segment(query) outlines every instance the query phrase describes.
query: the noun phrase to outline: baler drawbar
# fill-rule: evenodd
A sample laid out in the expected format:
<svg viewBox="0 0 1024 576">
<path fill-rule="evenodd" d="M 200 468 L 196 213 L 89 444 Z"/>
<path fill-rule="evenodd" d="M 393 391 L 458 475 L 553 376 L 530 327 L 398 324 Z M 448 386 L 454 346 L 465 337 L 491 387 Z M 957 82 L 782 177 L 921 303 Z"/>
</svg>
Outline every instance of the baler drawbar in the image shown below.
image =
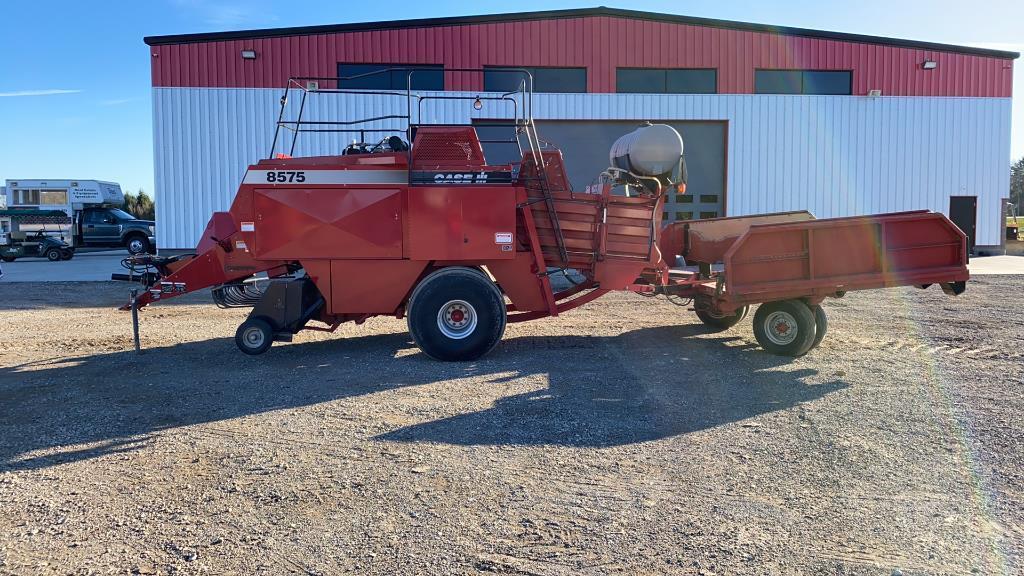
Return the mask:
<svg viewBox="0 0 1024 576">
<path fill-rule="evenodd" d="M 143 255 L 125 261 L 132 273 L 117 277 L 140 281 L 147 287 L 134 304 L 141 306 L 210 287 L 218 306 L 253 308 L 235 334 L 239 349 L 254 355 L 304 329 L 332 331 L 342 323 L 382 315 L 406 318 L 413 339 L 423 352 L 439 360 L 473 360 L 489 352 L 502 337 L 506 323 L 553 317 L 617 290 L 664 296 L 692 309 L 710 329 L 727 329 L 743 319 L 751 305 L 760 304 L 753 318 L 754 335 L 766 351 L 795 357 L 820 344 L 828 325 L 821 302 L 854 290 L 938 284 L 947 294 L 961 294 L 968 278 L 966 236 L 942 214 L 922 211 L 826 219 L 799 212 L 662 223 L 665 195 L 685 193 L 686 171 L 681 136 L 670 126 L 646 123 L 618 140 L 611 150 L 609 166 L 584 192 L 571 190 L 560 151 L 539 139 L 533 120 L 529 72 L 523 69 L 520 90 L 496 96 L 418 95 L 410 89 L 385 94 L 408 99 L 407 113 L 350 121 L 304 119 L 308 99 L 316 97 L 355 98 L 366 92 L 330 89 L 336 78 L 294 78 L 286 87 L 270 157 L 249 166 L 229 211 L 214 213 L 193 254 L 171 258 Z M 465 125 L 426 124 L 430 106 L 468 99 L 478 111 L 485 102 L 509 113 L 508 118 Z M 359 138 L 332 156 L 294 157 L 300 133 L 356 134 Z M 488 164 L 483 144 L 518 147 L 515 161 Z M 554 292 L 551 275 L 572 270 L 577 278 L 569 289 Z M 480 141 L 478 127 L 509 133 L 507 139 Z M 296 119 L 285 119 L 295 95 L 299 97 Z M 409 87 L 415 69 L 392 69 L 375 73 L 406 72 Z M 291 133 L 287 155 L 278 149 Z M 475 70 L 446 69 L 445 73 L 479 73 Z"/>
</svg>

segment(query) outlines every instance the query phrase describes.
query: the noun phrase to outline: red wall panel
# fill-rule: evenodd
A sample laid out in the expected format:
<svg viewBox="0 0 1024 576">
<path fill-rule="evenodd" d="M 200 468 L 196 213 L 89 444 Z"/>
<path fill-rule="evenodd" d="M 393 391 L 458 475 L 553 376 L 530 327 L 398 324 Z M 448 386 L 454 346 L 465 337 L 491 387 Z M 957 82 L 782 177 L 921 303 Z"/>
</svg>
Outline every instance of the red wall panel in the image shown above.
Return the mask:
<svg viewBox="0 0 1024 576">
<path fill-rule="evenodd" d="M 150 46 L 154 87 L 283 87 L 290 76 L 335 77 L 338 62 L 443 64 L 447 68 L 475 68 L 488 65 L 549 66 L 582 66 L 587 68 L 589 92 L 614 93 L 616 67 L 677 67 L 718 68 L 719 93 L 752 93 L 756 68 L 784 68 L 853 70 L 853 94 L 861 95 L 878 88 L 886 95 L 1001 97 L 1011 96 L 1012 59 L 828 39 L 788 36 L 770 33 L 603 16 L 300 35 L 246 40 L 226 40 Z M 482 89 L 481 74 L 449 73 L 446 78 L 447 89 L 477 91 Z M 241 49 L 256 49 L 256 60 L 242 60 Z M 925 59 L 938 61 L 938 69 L 927 71 L 920 66 Z"/>
</svg>

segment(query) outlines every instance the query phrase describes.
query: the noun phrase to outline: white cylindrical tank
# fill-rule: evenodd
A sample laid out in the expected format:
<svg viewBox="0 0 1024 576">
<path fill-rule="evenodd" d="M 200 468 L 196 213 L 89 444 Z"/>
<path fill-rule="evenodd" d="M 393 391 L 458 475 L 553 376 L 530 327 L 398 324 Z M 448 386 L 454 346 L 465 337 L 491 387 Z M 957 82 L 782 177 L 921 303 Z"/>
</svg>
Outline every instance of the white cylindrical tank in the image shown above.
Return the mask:
<svg viewBox="0 0 1024 576">
<path fill-rule="evenodd" d="M 647 123 L 616 140 L 610 149 L 610 161 L 612 166 L 644 176 L 659 176 L 675 170 L 683 154 L 684 146 L 680 134 L 670 125 Z"/>
</svg>

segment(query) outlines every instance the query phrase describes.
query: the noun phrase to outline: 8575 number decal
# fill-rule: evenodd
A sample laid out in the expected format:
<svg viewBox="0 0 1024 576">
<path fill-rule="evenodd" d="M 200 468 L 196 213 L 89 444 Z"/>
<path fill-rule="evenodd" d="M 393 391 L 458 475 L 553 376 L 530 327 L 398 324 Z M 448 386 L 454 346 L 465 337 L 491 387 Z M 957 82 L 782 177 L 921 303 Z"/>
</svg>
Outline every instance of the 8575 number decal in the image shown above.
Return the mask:
<svg viewBox="0 0 1024 576">
<path fill-rule="evenodd" d="M 306 176 L 304 171 L 268 171 L 266 175 L 266 181 L 272 183 L 301 183 L 306 181 Z"/>
</svg>

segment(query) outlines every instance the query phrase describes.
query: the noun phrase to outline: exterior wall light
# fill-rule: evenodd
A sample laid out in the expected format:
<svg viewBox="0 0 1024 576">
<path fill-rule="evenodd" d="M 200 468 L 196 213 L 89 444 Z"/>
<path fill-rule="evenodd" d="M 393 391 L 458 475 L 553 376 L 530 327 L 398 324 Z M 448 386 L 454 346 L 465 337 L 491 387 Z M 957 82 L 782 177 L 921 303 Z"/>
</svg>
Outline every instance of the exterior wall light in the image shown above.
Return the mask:
<svg viewBox="0 0 1024 576">
<path fill-rule="evenodd" d="M 938 68 L 937 67 L 937 62 L 932 60 L 925 60 L 922 65 L 922 68 L 926 70 L 930 70 Z"/>
<path fill-rule="evenodd" d="M 256 58 L 256 50 L 242 50 L 241 55 L 242 59 L 252 60 Z"/>
<path fill-rule="evenodd" d="M 476 110 L 481 110 L 483 105 L 482 101 L 478 96 L 473 103 L 473 108 Z"/>
</svg>

